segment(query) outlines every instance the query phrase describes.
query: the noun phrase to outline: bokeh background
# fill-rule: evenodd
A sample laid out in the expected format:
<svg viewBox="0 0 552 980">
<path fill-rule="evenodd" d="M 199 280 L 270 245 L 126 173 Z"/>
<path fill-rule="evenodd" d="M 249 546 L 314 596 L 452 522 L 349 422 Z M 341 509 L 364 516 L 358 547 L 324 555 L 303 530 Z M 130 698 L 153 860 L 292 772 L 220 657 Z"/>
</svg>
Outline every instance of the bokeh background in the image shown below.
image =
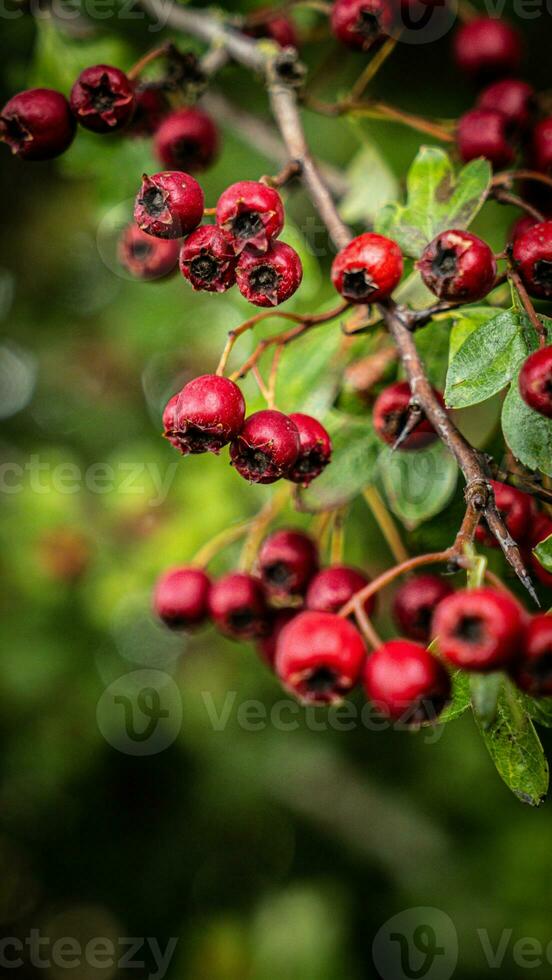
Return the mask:
<svg viewBox="0 0 552 980">
<path fill-rule="evenodd" d="M 26 165 L 0 152 L 2 239 L 0 245 L 0 472 L 0 553 L 2 633 L 0 667 L 0 935 L 26 938 L 34 927 L 47 937 L 156 937 L 163 950 L 171 936 L 179 939 L 166 976 L 183 980 L 356 980 L 381 975 L 372 959 L 372 941 L 385 921 L 406 909 L 429 906 L 449 915 L 459 938 L 458 980 L 481 977 L 491 971 L 477 930 L 487 930 L 491 948 L 506 934 L 503 971 L 523 977 L 512 961 L 514 942 L 527 936 L 546 946 L 552 939 L 550 896 L 552 864 L 550 804 L 536 811 L 525 808 L 502 785 L 468 715 L 434 735 L 368 730 L 358 723 L 343 731 L 322 712 L 298 712 L 293 730 L 283 730 L 269 714 L 282 697 L 278 685 L 253 650 L 222 639 L 209 630 L 187 637 L 170 635 L 151 620 L 151 585 L 166 566 L 188 559 L 209 537 L 259 508 L 269 491 L 245 485 L 222 457 L 180 460 L 159 434 L 163 403 L 187 378 L 214 369 L 227 330 L 245 318 L 249 309 L 235 292 L 213 298 L 194 295 L 180 277 L 159 283 L 134 283 L 117 267 L 113 234 L 129 217 L 140 174 L 154 167 L 146 142 L 79 133 L 71 152 L 56 164 Z M 67 89 L 82 66 L 102 61 L 126 68 L 157 39 L 142 18 L 126 19 L 114 4 L 112 16 L 90 20 L 90 29 L 47 13 L 0 16 L 2 99 L 32 83 Z M 331 121 L 306 113 L 305 122 L 315 152 L 348 175 L 356 188 L 345 209 L 360 231 L 368 222 L 376 200 L 400 182 L 424 137 L 394 123 Z M 469 107 L 475 94 L 450 64 L 450 35 L 433 45 L 400 47 L 375 82 L 375 94 L 410 111 L 452 119 Z M 172 702 L 166 738 L 151 755 L 130 755 L 100 705 L 111 684 L 142 670 L 163 672 Z M 306 263 L 305 283 L 290 307 L 313 311 L 333 299 L 327 283 L 331 252 L 304 195 L 297 188 L 286 194 L 289 223 L 284 238 L 299 246 Z M 219 162 L 201 179 L 210 204 L 229 182 L 278 169 L 229 124 Z M 323 33 L 304 49 L 308 65 L 326 64 L 313 83 L 322 99 L 342 93 L 362 68 L 363 57 L 332 50 Z M 391 555 L 362 501 L 352 506 L 346 536 L 347 557 L 373 574 L 387 566 Z M 549 85 L 550 14 L 518 21 L 528 41 L 527 76 L 541 90 Z M 233 67 L 225 71 L 223 88 L 231 102 L 269 120 L 260 82 Z M 156 971 L 148 949 L 143 967 L 42 969 L 27 965 L 11 972 L 17 976 L 146 977 Z M 404 537 L 409 547 L 421 549 L 449 539 L 462 506 L 459 494 L 443 515 Z M 477 227 L 499 249 L 513 212 L 490 206 Z M 250 700 L 268 712 L 268 723 L 245 723 L 238 709 Z M 239 553 L 235 546 L 214 563 L 215 571 L 230 568 Z M 551 975 L 549 960 L 530 971 L 537 980 Z M 305 12 L 298 19 L 309 32 L 319 19 Z M 450 976 L 448 953 L 434 977 Z M 211 717 L 226 708 L 229 717 L 217 728 Z"/>
</svg>

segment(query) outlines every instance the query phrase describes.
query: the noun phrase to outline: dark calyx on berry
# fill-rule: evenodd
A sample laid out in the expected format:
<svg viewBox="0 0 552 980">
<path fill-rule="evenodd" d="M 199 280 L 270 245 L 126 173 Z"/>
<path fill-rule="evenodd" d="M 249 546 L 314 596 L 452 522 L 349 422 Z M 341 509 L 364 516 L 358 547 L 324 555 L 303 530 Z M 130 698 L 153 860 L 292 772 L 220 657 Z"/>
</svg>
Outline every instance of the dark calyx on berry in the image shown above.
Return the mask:
<svg viewBox="0 0 552 980">
<path fill-rule="evenodd" d="M 271 240 L 278 236 L 284 226 L 284 209 L 280 195 L 276 190 L 260 182 L 254 181 L 241 181 L 232 185 L 225 190 L 217 202 L 216 211 L 216 222 L 218 226 L 231 234 L 234 240 L 234 248 L 238 254 L 247 245 L 266 252 Z"/>
<path fill-rule="evenodd" d="M 248 247 L 241 253 L 236 268 L 236 279 L 239 290 L 247 300 L 257 306 L 266 307 L 278 305 L 291 297 L 300 285 L 302 278 L 302 264 L 298 253 L 290 246 L 280 241 L 273 241 L 265 252 L 259 252 Z"/>
<path fill-rule="evenodd" d="M 133 276 L 138 279 L 147 280 L 158 279 L 171 273 L 178 263 L 179 245 L 176 241 L 157 239 L 148 235 L 135 225 L 130 225 L 123 232 L 119 240 L 117 252 L 120 264 Z"/>
<path fill-rule="evenodd" d="M 486 296 L 493 286 L 496 279 L 497 269 L 496 262 L 492 251 L 486 243 L 471 233 L 454 229 L 440 234 L 427 246 L 416 265 L 426 286 L 441 299 L 452 302 L 462 300 L 471 302 Z"/>
<path fill-rule="evenodd" d="M 208 452 L 217 452 L 240 433 L 245 414 L 245 403 L 239 387 L 229 379 L 215 375 L 205 375 L 190 381 L 182 390 L 173 409 L 169 413 L 169 407 L 173 404 L 172 399 L 166 410 L 170 427 L 166 434 L 184 455 Z"/>
<path fill-rule="evenodd" d="M 335 703 L 340 701 L 358 681 L 366 651 L 360 633 L 348 620 L 331 613 L 312 611 L 298 613 L 283 630 L 278 638 L 275 663 L 276 671 L 284 686 L 305 702 L 316 703 Z"/>
<path fill-rule="evenodd" d="M 70 100 L 71 108 L 81 125 L 96 132 L 105 132 L 120 128 L 130 121 L 135 107 L 135 97 L 133 85 L 122 71 L 111 66 L 99 65 L 87 68 L 80 75 L 72 88 Z"/>
<path fill-rule="evenodd" d="M 381 439 L 392 446 L 399 440 L 405 429 L 410 424 L 412 396 L 408 382 L 397 382 L 383 390 L 376 400 L 373 410 L 373 419 L 376 432 Z M 437 436 L 430 422 L 425 416 L 421 415 L 417 423 L 405 439 L 400 443 L 399 448 L 405 451 L 415 451 L 426 447 L 436 440 Z M 434 394 L 444 408 L 444 403 L 441 393 L 433 389 Z"/>
<path fill-rule="evenodd" d="M 180 267 L 182 273 L 195 289 L 222 292 L 234 285 L 236 260 L 230 235 L 215 226 L 198 227 L 185 241 L 180 254 Z"/>
<path fill-rule="evenodd" d="M 297 427 L 299 433 L 300 447 L 298 458 L 286 477 L 290 481 L 305 487 L 317 477 L 330 462 L 332 451 L 332 444 L 329 434 L 318 420 L 303 413 L 291 413 L 290 417 Z"/>
<path fill-rule="evenodd" d="M 156 155 L 167 168 L 178 169 L 193 173 L 206 169 L 216 157 L 219 146 L 219 137 L 217 128 L 209 115 L 198 108 L 184 108 L 175 110 L 165 117 L 155 134 L 154 147 Z"/>
<path fill-rule="evenodd" d="M 298 531 L 283 529 L 274 532 L 266 538 L 261 548 L 258 560 L 261 577 L 268 591 L 279 596 L 299 595 L 305 592 L 311 579 L 318 569 L 318 550 L 316 544 L 308 535 Z"/>
<path fill-rule="evenodd" d="M 296 462 L 300 446 L 297 426 L 289 417 L 275 410 L 264 410 L 253 414 L 247 418 L 239 435 L 231 444 L 230 453 L 232 464 L 243 477 L 255 483 L 270 484 L 281 478 Z"/>
<path fill-rule="evenodd" d="M 433 619 L 432 632 L 439 640 L 439 650 L 443 657 L 455 666 L 468 670 L 491 671 L 499 669 L 510 662 L 518 653 L 523 620 L 522 610 L 518 603 L 505 592 L 489 588 L 480 588 L 458 592 L 446 598 L 438 605 Z"/>
</svg>

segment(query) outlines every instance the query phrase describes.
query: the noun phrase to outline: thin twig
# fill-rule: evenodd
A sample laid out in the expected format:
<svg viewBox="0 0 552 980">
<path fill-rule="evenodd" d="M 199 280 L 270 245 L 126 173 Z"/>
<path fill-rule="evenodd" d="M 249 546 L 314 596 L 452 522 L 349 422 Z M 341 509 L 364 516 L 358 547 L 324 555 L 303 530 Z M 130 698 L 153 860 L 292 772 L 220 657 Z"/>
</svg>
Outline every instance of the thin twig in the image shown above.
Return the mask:
<svg viewBox="0 0 552 980">
<path fill-rule="evenodd" d="M 508 272 L 508 276 L 512 282 L 520 298 L 525 311 L 538 336 L 540 348 L 547 346 L 548 341 L 546 329 L 536 312 L 533 303 L 517 270 L 511 264 Z"/>
</svg>

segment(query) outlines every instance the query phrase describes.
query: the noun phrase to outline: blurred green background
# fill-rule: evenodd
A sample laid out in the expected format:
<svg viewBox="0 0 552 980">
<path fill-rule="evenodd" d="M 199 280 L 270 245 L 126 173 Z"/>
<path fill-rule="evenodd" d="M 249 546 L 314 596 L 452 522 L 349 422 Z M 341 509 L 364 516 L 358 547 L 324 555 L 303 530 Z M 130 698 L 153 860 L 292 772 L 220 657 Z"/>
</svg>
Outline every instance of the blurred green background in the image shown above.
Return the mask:
<svg viewBox="0 0 552 980">
<path fill-rule="evenodd" d="M 214 297 L 194 295 L 180 278 L 146 285 L 129 281 L 114 260 L 114 231 L 127 221 L 140 174 L 154 167 L 145 141 L 94 137 L 81 131 L 71 151 L 55 165 L 25 165 L 1 152 L 2 230 L 0 249 L 0 469 L 0 554 L 2 631 L 0 677 L 0 935 L 25 940 L 35 928 L 45 937 L 108 938 L 155 937 L 163 951 L 172 936 L 178 939 L 166 976 L 186 980 L 353 980 L 367 977 L 400 980 L 372 956 L 372 941 L 385 921 L 408 908 L 432 907 L 450 916 L 460 944 L 456 977 L 468 980 L 489 973 L 483 929 L 492 950 L 502 939 L 506 974 L 524 975 L 513 954 L 515 941 L 529 936 L 545 947 L 552 939 L 550 896 L 552 861 L 550 807 L 527 810 L 503 787 L 469 716 L 437 733 L 370 731 L 320 710 L 274 713 L 283 695 L 256 653 L 206 631 L 186 638 L 169 635 L 149 614 L 151 584 L 166 566 L 188 559 L 209 537 L 259 508 L 270 491 L 249 487 L 229 468 L 227 457 L 180 459 L 160 436 L 160 415 L 167 397 L 189 377 L 214 369 L 227 330 L 245 318 L 249 308 L 234 292 Z M 142 18 L 96 17 L 85 34 L 43 14 L 3 17 L 0 44 L 3 99 L 33 82 L 67 89 L 82 66 L 102 60 L 127 68 L 157 40 Z M 433 46 L 399 48 L 377 80 L 374 92 L 405 109 L 452 119 L 470 106 L 475 92 L 453 71 L 448 36 Z M 307 130 L 316 154 L 344 170 L 376 145 L 385 163 L 363 174 L 368 203 L 356 206 L 360 230 L 381 181 L 401 180 L 422 138 L 396 124 L 335 122 L 306 113 Z M 113 683 L 131 685 L 140 670 L 161 686 L 170 706 L 155 753 L 130 755 L 104 700 Z M 331 253 L 323 235 L 316 231 L 317 258 L 312 253 L 314 217 L 305 196 L 295 188 L 285 195 L 290 225 L 283 237 L 300 247 L 306 263 L 305 283 L 290 307 L 311 311 L 333 300 L 327 281 Z M 201 179 L 210 205 L 229 182 L 278 169 L 228 127 L 219 163 Z M 388 566 L 390 555 L 364 504 L 352 506 L 346 537 L 347 558 L 373 573 Z M 305 48 L 306 63 L 327 65 L 315 84 L 321 98 L 342 93 L 362 68 L 362 56 L 332 53 L 323 37 Z M 155 956 L 146 942 L 131 966 L 21 967 L 8 975 L 82 978 L 155 975 Z M 539 89 L 547 86 L 550 14 L 519 22 L 530 46 L 529 78 Z M 262 86 L 233 67 L 224 73 L 223 88 L 232 102 L 268 119 Z M 459 494 L 447 513 L 404 537 L 413 549 L 448 542 L 462 505 Z M 514 214 L 495 207 L 479 220 L 479 229 L 498 248 Z M 455 951 L 448 948 L 430 977 L 450 977 Z M 539 980 L 551 974 L 545 954 L 530 973 Z M 230 568 L 239 551 L 232 547 L 213 567 Z M 305 31 L 318 21 L 309 12 L 299 18 Z"/>
</svg>

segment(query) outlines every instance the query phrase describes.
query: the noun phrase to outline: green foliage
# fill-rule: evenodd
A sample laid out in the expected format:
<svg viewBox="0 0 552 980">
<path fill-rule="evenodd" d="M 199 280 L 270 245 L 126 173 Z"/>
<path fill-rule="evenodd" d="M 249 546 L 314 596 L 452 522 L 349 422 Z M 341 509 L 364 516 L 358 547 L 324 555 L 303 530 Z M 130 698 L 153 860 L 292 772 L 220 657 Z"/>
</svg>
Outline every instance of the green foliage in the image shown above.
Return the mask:
<svg viewBox="0 0 552 980">
<path fill-rule="evenodd" d="M 542 566 L 549 572 L 552 573 L 552 534 L 537 545 L 533 552 Z"/>
<path fill-rule="evenodd" d="M 456 176 L 450 158 L 444 150 L 433 147 L 422 147 L 410 169 L 407 178 L 407 202 L 404 206 L 396 203 L 385 206 L 376 220 L 376 231 L 395 239 L 407 255 L 418 258 L 428 243 L 441 232 L 450 228 L 465 229 L 470 225 L 484 203 L 492 175 L 489 163 L 482 159 L 471 161 Z"/>
<path fill-rule="evenodd" d="M 392 511 L 409 528 L 413 528 L 437 514 L 444 508 L 454 494 L 458 476 L 458 468 L 456 462 L 441 443 L 437 442 L 426 449 L 414 452 L 402 451 L 393 452 L 391 448 L 384 449 L 380 454 L 378 465 L 378 474 L 383 486 L 388 503 Z"/>
<path fill-rule="evenodd" d="M 395 199 L 398 193 L 398 183 L 389 166 L 375 145 L 367 140 L 352 159 L 345 174 L 349 189 L 341 200 L 339 210 L 344 222 L 369 224 L 373 221 L 377 213 L 386 203 Z"/>
<path fill-rule="evenodd" d="M 96 64 L 116 65 L 124 70 L 130 68 L 133 58 L 132 50 L 123 38 L 111 34 L 76 37 L 63 33 L 58 24 L 51 17 L 39 17 L 35 19 L 36 35 L 35 51 L 31 78 L 34 85 L 56 88 L 68 94 L 76 78 L 84 68 Z"/>
<path fill-rule="evenodd" d="M 441 714 L 439 718 L 439 723 L 444 724 L 456 719 L 463 715 L 470 706 L 471 702 L 470 697 L 470 679 L 468 673 L 464 671 L 459 670 L 454 672 L 452 679 L 452 698 L 449 704 Z"/>
<path fill-rule="evenodd" d="M 488 729 L 496 717 L 499 695 L 504 682 L 504 675 L 498 672 L 487 674 L 481 674 L 473 673 L 469 678 L 472 708 L 475 716 L 482 729 Z"/>
<path fill-rule="evenodd" d="M 538 470 L 547 475 L 552 475 L 552 420 L 547 419 L 531 409 L 524 401 L 521 396 L 516 379 L 511 386 L 504 402 L 502 417 L 502 427 L 505 440 L 515 457 L 531 470 Z"/>
<path fill-rule="evenodd" d="M 317 511 L 339 506 L 351 500 L 373 481 L 379 454 L 380 443 L 369 419 L 359 419 L 333 410 L 323 421 L 332 437 L 333 447 L 332 462 L 301 496 L 302 507 L 310 511 Z"/>
</svg>

